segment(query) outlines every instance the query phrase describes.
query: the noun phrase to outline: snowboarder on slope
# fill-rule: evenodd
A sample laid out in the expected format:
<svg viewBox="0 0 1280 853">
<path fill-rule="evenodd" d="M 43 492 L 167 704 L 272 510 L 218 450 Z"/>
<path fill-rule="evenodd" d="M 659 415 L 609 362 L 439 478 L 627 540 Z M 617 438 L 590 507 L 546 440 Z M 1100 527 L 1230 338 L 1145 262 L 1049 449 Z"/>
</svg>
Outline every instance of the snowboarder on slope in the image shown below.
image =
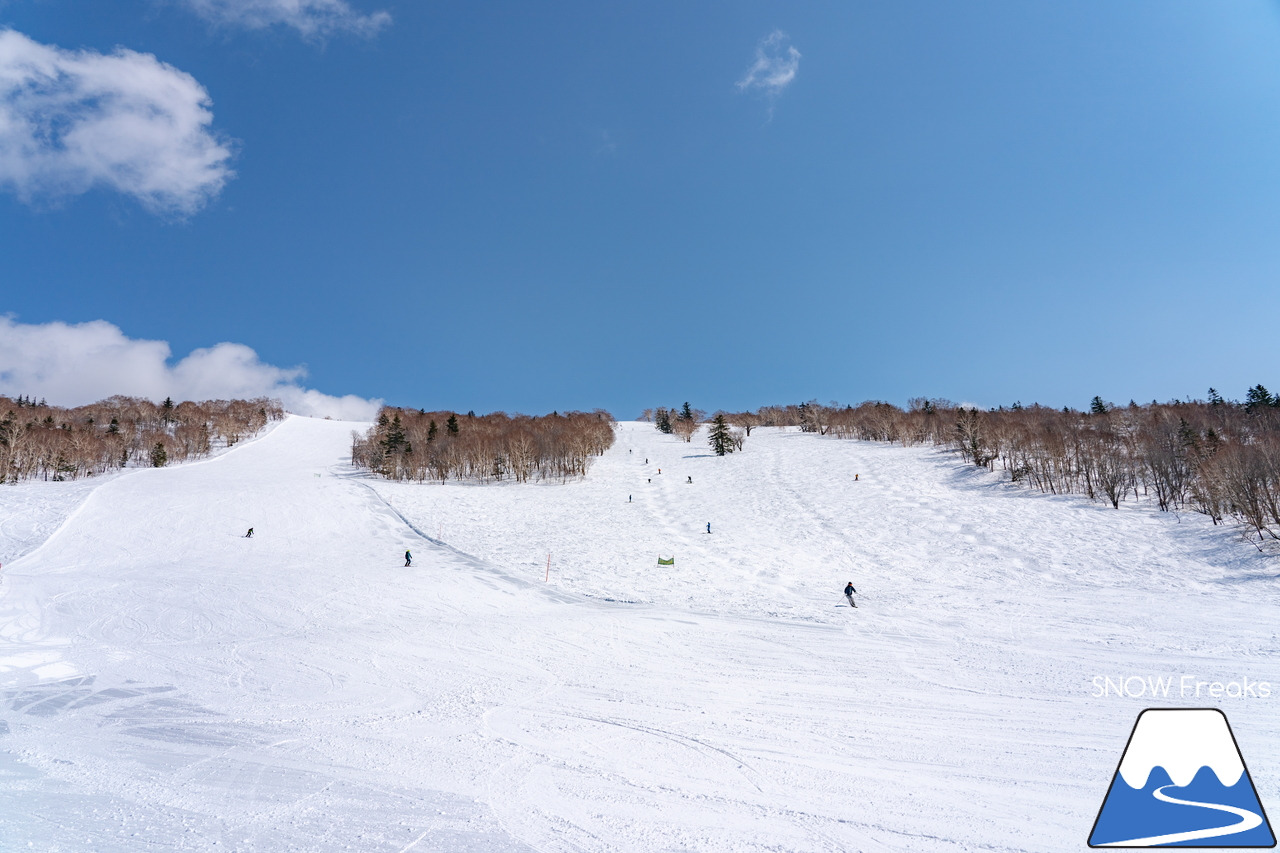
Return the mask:
<svg viewBox="0 0 1280 853">
<path fill-rule="evenodd" d="M 852 584 L 851 580 L 845 588 L 844 593 L 849 602 L 852 607 L 856 608 L 856 604 L 852 596 L 856 591 Z"/>
<path fill-rule="evenodd" d="M 405 566 L 407 567 L 411 566 L 412 559 L 410 551 L 406 549 L 405 556 Z"/>
<path fill-rule="evenodd" d="M 252 538 L 253 536 L 254 531 L 252 527 L 250 527 L 245 537 L 246 538 Z"/>
</svg>

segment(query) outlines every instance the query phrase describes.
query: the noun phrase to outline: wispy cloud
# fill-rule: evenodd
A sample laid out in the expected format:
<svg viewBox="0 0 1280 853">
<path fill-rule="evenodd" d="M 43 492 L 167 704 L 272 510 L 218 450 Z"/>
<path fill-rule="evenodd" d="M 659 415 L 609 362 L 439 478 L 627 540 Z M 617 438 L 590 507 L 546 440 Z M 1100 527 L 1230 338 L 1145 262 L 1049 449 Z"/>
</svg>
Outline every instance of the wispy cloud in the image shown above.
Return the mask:
<svg viewBox="0 0 1280 853">
<path fill-rule="evenodd" d="M 595 151 L 595 156 L 610 155 L 616 155 L 618 148 L 618 144 L 608 129 L 599 131 L 598 145 Z"/>
<path fill-rule="evenodd" d="M 232 176 L 229 145 L 209 130 L 212 120 L 208 93 L 192 76 L 158 60 L 155 56 L 120 48 L 108 55 L 86 50 L 72 51 L 41 44 L 14 30 L 0 30 L 0 184 L 28 202 L 77 195 L 100 185 L 133 196 L 152 211 L 183 215 L 194 212 L 215 196 Z"/>
<path fill-rule="evenodd" d="M 118 394 L 160 400 L 166 397 L 195 400 L 270 397 L 282 399 L 286 409 L 296 413 L 352 420 L 372 420 L 381 402 L 350 395 L 336 397 L 300 385 L 307 372 L 303 367 L 281 368 L 263 362 L 252 348 L 232 342 L 195 350 L 172 365 L 168 342 L 128 338 L 116 325 L 100 320 L 77 324 L 24 324 L 0 315 L 0 392 L 9 395 L 28 394 L 61 405 L 80 405 Z"/>
<path fill-rule="evenodd" d="M 306 38 L 319 39 L 339 33 L 350 33 L 367 37 L 372 36 L 390 23 L 391 15 L 384 11 L 362 14 L 353 9 L 345 0 L 178 0 L 198 15 L 215 24 L 261 29 L 279 25 L 293 28 Z"/>
<path fill-rule="evenodd" d="M 755 61 L 736 85 L 740 92 L 760 91 L 771 99 L 775 98 L 793 82 L 798 72 L 801 55 L 784 32 L 777 29 L 757 43 Z"/>
</svg>

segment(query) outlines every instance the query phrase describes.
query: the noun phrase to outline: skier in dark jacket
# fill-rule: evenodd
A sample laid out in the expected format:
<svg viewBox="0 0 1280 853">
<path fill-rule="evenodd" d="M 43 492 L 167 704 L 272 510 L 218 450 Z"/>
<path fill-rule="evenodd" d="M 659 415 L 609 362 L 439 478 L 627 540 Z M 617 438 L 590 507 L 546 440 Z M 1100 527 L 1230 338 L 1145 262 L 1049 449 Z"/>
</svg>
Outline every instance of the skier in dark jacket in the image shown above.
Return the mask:
<svg viewBox="0 0 1280 853">
<path fill-rule="evenodd" d="M 410 551 L 406 549 L 405 556 L 405 566 L 407 567 L 411 566 L 412 559 Z"/>
<path fill-rule="evenodd" d="M 856 608 L 856 604 L 852 596 L 856 591 L 852 584 L 851 580 L 844 589 L 844 593 L 849 602 L 852 607 Z"/>
<path fill-rule="evenodd" d="M 253 527 L 249 528 L 245 538 L 252 538 L 254 532 Z"/>
</svg>

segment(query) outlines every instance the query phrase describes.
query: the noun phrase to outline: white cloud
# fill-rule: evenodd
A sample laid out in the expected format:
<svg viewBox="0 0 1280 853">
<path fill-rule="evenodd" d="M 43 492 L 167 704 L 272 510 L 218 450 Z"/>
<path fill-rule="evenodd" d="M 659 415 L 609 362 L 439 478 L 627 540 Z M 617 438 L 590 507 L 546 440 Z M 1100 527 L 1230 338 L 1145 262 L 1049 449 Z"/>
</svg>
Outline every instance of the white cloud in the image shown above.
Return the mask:
<svg viewBox="0 0 1280 853">
<path fill-rule="evenodd" d="M 757 44 L 755 61 L 743 77 L 736 85 L 740 91 L 758 90 L 773 98 L 778 96 L 795 78 L 798 72 L 801 55 L 790 43 L 789 37 L 780 30 L 775 30 Z"/>
<path fill-rule="evenodd" d="M 210 348 L 198 349 L 171 365 L 168 342 L 127 338 L 119 328 L 108 322 L 24 324 L 0 315 L 0 393 L 10 395 L 27 394 L 60 405 L 81 405 L 118 394 L 160 400 L 170 396 L 178 400 L 251 398 L 263 396 L 281 399 L 286 409 L 295 413 L 351 420 L 372 420 L 381 402 L 350 395 L 336 397 L 303 387 L 298 383 L 306 374 L 304 367 L 282 368 L 262 362 L 254 350 L 242 344 L 220 343 Z"/>
<path fill-rule="evenodd" d="M 374 35 L 391 21 L 391 15 L 384 11 L 363 15 L 354 10 L 345 0 L 181 0 L 185 5 L 198 15 L 215 24 L 241 26 L 253 29 L 260 29 L 278 25 L 291 26 L 307 38 L 322 38 L 340 32 L 348 32 L 367 37 Z"/>
<path fill-rule="evenodd" d="M 0 30 L 0 185 L 13 191 L 26 201 L 79 194 L 101 185 L 135 197 L 152 211 L 183 215 L 192 213 L 211 199 L 234 174 L 227 165 L 232 151 L 209 130 L 212 118 L 208 93 L 192 76 L 158 60 L 155 56 L 119 48 L 109 56 L 89 50 L 72 51 L 38 43 L 14 30 Z"/>
</svg>

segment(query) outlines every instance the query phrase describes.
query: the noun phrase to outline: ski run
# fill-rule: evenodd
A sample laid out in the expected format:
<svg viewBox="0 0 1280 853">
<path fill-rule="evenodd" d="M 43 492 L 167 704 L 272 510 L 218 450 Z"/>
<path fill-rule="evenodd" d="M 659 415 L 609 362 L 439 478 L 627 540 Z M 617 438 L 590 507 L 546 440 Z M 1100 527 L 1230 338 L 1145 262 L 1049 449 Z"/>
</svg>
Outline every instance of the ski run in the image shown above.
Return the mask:
<svg viewBox="0 0 1280 853">
<path fill-rule="evenodd" d="M 756 429 L 742 452 L 715 458 L 701 433 L 689 444 L 642 423 L 621 423 L 616 443 L 581 481 L 521 485 L 389 484 L 349 468 L 351 431 L 368 425 L 293 418 L 212 460 L 71 483 L 23 483 L 0 490 L 0 850 L 75 851 L 804 851 L 1060 851 L 1083 849 L 1137 714 L 1145 707 L 1218 707 L 1228 715 L 1264 807 L 1280 813 L 1280 689 L 1265 697 L 1179 693 L 1185 676 L 1195 683 L 1277 683 L 1280 563 L 1204 516 L 1030 493 L 938 450 L 844 441 L 784 429 Z M 1137 687 L 1173 678 L 1166 698 Z M 858 589 L 856 611 L 842 595 L 848 581 Z"/>
</svg>

